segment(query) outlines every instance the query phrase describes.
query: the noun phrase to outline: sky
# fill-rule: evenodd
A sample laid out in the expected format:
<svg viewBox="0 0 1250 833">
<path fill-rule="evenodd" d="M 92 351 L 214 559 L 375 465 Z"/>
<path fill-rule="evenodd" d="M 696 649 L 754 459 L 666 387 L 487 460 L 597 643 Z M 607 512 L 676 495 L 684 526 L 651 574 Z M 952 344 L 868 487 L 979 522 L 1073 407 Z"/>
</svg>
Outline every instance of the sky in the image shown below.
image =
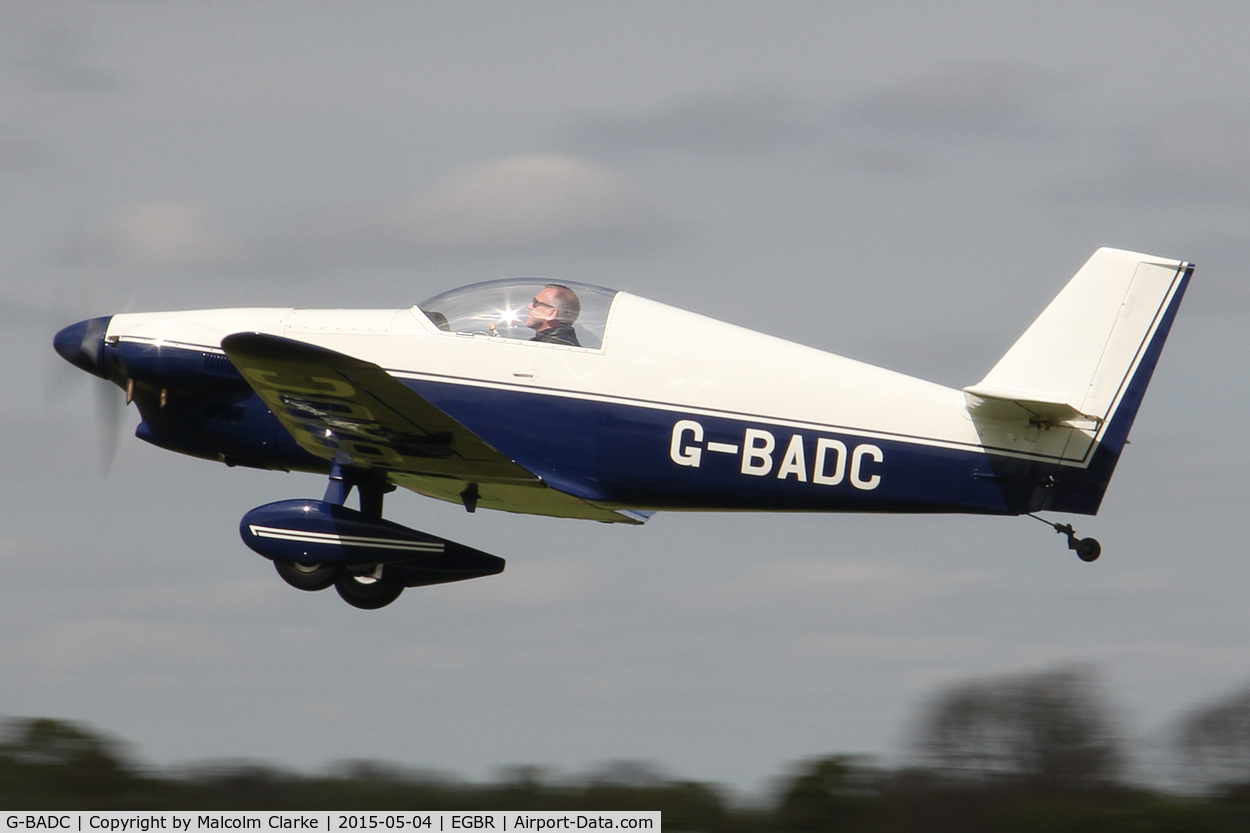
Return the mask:
<svg viewBox="0 0 1250 833">
<path fill-rule="evenodd" d="M 0 715 L 77 719 L 128 740 L 149 764 L 246 757 L 311 770 L 341 759 L 379 759 L 479 778 L 516 763 L 576 772 L 621 758 L 647 761 L 672 774 L 755 791 L 793 761 L 837 751 L 905 761 L 915 716 L 938 690 L 969 679 L 1074 665 L 1095 668 L 1129 735 L 1158 735 L 1181 713 L 1250 684 L 1250 561 L 1246 557 L 1250 315 L 1250 56 L 1243 48 L 1250 12 L 1242 3 L 787 3 L 25 2 L 7 0 L 0 14 L 0 404 L 10 474 L 0 488 Z M 1197 271 L 1099 516 L 1069 520 L 1104 544 L 1100 561 L 1083 565 L 1053 532 L 1028 518 L 664 513 L 640 528 L 477 512 L 403 493 L 388 498 L 389 518 L 508 558 L 504 575 L 412 591 L 377 613 L 290 588 L 238 539 L 237 520 L 256 504 L 323 493 L 317 476 L 236 470 L 158 450 L 134 438 L 131 407 L 109 466 L 90 380 L 51 352 L 54 331 L 91 314 L 229 306 L 404 307 L 467 282 L 528 274 L 602 284 L 958 388 L 977 382 L 1098 246 L 1196 261 Z"/>
</svg>

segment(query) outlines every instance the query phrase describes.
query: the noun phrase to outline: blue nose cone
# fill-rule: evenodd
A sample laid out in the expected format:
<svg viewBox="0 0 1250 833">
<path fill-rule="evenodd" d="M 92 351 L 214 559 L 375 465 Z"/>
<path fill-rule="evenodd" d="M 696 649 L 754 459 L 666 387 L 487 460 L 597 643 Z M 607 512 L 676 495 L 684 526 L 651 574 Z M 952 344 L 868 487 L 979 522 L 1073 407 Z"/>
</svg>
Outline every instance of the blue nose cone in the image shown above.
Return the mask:
<svg viewBox="0 0 1250 833">
<path fill-rule="evenodd" d="M 78 322 L 59 331 L 54 338 L 54 347 L 57 353 L 70 363 L 89 373 L 104 378 L 108 376 L 104 361 L 104 338 L 111 316 L 105 316 Z"/>
</svg>

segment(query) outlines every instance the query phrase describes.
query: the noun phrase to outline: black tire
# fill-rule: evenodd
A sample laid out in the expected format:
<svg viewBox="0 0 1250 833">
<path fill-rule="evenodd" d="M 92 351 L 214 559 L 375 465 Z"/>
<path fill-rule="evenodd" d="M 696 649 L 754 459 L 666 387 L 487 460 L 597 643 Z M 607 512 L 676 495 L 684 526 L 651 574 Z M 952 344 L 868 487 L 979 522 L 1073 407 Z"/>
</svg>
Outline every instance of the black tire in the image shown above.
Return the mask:
<svg viewBox="0 0 1250 833">
<path fill-rule="evenodd" d="M 275 560 L 274 564 L 275 568 L 284 581 L 293 587 L 306 591 L 319 591 L 327 588 L 334 584 L 341 574 L 343 569 L 341 565 L 323 564 L 306 565 L 291 561 Z"/>
<path fill-rule="evenodd" d="M 1098 559 L 1101 553 L 1101 547 L 1099 542 L 1093 538 L 1085 538 L 1077 542 L 1076 551 L 1080 559 L 1084 562 L 1092 562 Z"/>
<path fill-rule="evenodd" d="M 339 577 L 335 583 L 336 590 L 344 601 L 359 609 L 372 610 L 384 607 L 395 601 L 404 590 L 404 585 L 396 581 L 385 578 L 375 579 L 368 576 L 357 576 L 346 574 Z"/>
</svg>

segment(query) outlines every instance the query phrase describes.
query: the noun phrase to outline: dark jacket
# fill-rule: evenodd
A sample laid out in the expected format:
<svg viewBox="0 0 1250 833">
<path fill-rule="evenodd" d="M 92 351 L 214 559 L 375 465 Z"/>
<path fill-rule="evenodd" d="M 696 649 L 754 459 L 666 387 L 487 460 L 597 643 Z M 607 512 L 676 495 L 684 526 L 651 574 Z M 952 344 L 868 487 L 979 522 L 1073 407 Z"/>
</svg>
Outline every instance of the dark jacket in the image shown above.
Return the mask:
<svg viewBox="0 0 1250 833">
<path fill-rule="evenodd" d="M 581 347 L 573 325 L 560 323 L 549 329 L 538 331 L 531 341 L 562 344 Z"/>
</svg>

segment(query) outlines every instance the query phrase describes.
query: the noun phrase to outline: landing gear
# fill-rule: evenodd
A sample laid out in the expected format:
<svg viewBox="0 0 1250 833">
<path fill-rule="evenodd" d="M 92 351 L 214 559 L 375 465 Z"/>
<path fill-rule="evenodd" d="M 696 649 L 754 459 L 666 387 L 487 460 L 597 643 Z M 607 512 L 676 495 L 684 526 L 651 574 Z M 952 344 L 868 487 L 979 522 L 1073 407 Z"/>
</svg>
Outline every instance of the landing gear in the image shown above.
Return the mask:
<svg viewBox="0 0 1250 833">
<path fill-rule="evenodd" d="M 383 496 L 395 488 L 376 474 L 335 467 L 324 499 L 290 499 L 253 508 L 240 520 L 240 536 L 248 547 L 271 562 L 285 583 L 304 591 L 319 591 L 335 585 L 338 594 L 350 605 L 367 611 L 384 607 L 396 600 L 405 588 L 447 583 L 498 574 L 504 570 L 504 559 L 382 518 Z M 357 490 L 360 498 L 360 511 L 343 505 L 350 491 Z M 461 495 L 468 505 L 476 505 L 476 485 Z"/>
<path fill-rule="evenodd" d="M 1029 512 L 1029 517 L 1034 518 L 1050 526 L 1057 532 L 1067 536 L 1067 544 L 1069 549 L 1075 551 L 1079 559 L 1087 563 L 1097 560 L 1101 553 L 1101 545 L 1097 540 L 1091 537 L 1083 538 L 1077 538 L 1074 528 L 1071 524 L 1060 524 L 1043 519 Z"/>
<path fill-rule="evenodd" d="M 382 608 L 396 600 L 404 590 L 404 585 L 381 575 L 361 575 L 343 574 L 335 582 L 335 587 L 341 598 L 349 604 L 360 609 L 371 610 Z"/>
<path fill-rule="evenodd" d="M 327 588 L 334 584 L 341 574 L 343 569 L 342 565 L 334 564 L 302 564 L 297 562 L 280 560 L 273 560 L 274 565 L 279 575 L 290 585 L 298 589 L 308 591 L 319 591 Z"/>
<path fill-rule="evenodd" d="M 377 565 L 371 573 L 361 574 L 347 573 L 341 568 L 332 582 L 341 598 L 353 607 L 366 610 L 374 610 L 387 606 L 396 600 L 404 590 L 404 585 L 383 575 L 383 565 Z M 353 476 L 336 465 L 332 471 L 324 500 L 340 505 L 344 504 L 350 491 L 355 487 L 358 493 L 361 513 L 369 518 L 381 521 L 384 495 L 395 489 L 394 485 L 368 477 Z"/>
</svg>

